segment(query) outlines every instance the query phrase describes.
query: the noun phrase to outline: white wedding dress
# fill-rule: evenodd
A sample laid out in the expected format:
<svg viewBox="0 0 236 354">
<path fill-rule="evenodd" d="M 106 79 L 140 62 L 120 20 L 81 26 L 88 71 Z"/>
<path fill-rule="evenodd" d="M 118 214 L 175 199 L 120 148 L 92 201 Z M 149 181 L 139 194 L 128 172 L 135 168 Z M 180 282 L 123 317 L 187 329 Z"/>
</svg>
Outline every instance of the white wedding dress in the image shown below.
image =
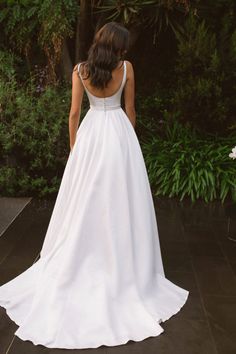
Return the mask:
<svg viewBox="0 0 236 354">
<path fill-rule="evenodd" d="M 76 141 L 68 157 L 61 183 L 39 258 L 33 265 L 16 277 L 0 287 L 0 305 L 5 308 L 9 317 L 19 326 L 15 333 L 19 338 L 51 348 L 95 348 L 102 345 L 113 346 L 123 344 L 130 340 L 139 341 L 152 336 L 158 336 L 164 331 L 160 324 L 178 312 L 187 300 L 189 292 L 168 280 L 164 273 L 153 201 L 146 169 L 141 149 L 134 128 L 121 106 L 121 96 L 126 80 L 126 62 L 124 61 L 122 82 L 118 91 L 112 96 L 101 98 L 94 96 L 85 88 L 91 106 L 77 130 Z"/>
</svg>

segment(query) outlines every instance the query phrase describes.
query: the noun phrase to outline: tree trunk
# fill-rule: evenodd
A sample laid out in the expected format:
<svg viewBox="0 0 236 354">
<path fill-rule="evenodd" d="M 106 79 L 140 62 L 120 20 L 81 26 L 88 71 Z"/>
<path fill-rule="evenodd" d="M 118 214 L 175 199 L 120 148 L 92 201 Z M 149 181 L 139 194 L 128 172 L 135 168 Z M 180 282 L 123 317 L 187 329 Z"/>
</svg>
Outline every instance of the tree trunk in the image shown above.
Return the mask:
<svg viewBox="0 0 236 354">
<path fill-rule="evenodd" d="M 66 81 L 71 81 L 71 77 L 73 68 L 73 66 L 69 52 L 69 51 L 66 39 L 64 39 L 62 47 L 61 59 L 60 61 L 61 71 Z"/>
<path fill-rule="evenodd" d="M 91 1 L 89 0 L 80 0 L 80 14 L 77 20 L 76 37 L 75 61 L 76 63 L 87 59 L 87 55 L 91 42 L 92 33 L 91 14 Z"/>
</svg>

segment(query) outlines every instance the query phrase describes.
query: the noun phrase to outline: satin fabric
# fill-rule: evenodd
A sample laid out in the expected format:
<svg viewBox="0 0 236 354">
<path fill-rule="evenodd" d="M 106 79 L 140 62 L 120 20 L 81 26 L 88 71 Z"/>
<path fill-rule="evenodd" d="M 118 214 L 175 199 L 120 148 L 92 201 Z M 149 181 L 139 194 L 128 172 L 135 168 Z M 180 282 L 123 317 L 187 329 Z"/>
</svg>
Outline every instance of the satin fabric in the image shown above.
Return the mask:
<svg viewBox="0 0 236 354">
<path fill-rule="evenodd" d="M 99 98 L 91 94 L 84 85 L 91 105 L 80 125 L 76 135 L 76 141 L 66 163 L 59 190 L 40 254 L 40 258 L 30 267 L 12 280 L 0 287 L 0 305 L 6 308 L 8 314 L 19 326 L 15 333 L 19 338 L 51 348 L 65 348 L 72 349 L 95 348 L 101 345 L 113 346 L 123 344 L 129 340 L 140 341 L 148 337 L 160 335 L 163 331 L 161 324 L 179 311 L 187 300 L 189 292 L 169 281 L 165 276 L 163 266 L 153 200 L 143 156 L 134 128 L 120 104 L 121 96 L 126 80 L 126 62 L 124 62 L 123 77 L 119 90 L 111 97 Z"/>
</svg>

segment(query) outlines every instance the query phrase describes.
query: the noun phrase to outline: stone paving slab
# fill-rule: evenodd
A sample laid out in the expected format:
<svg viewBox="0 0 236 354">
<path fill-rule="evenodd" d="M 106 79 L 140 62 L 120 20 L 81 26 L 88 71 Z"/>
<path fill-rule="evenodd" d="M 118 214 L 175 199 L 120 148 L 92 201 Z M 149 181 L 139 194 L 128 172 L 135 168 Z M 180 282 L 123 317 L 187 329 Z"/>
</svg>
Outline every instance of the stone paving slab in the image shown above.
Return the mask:
<svg viewBox="0 0 236 354">
<path fill-rule="evenodd" d="M 33 198 L 29 197 L 24 198 L 4 197 L 0 197 L 0 237 L 4 232 L 22 211 L 25 207 L 31 200 Z"/>
</svg>

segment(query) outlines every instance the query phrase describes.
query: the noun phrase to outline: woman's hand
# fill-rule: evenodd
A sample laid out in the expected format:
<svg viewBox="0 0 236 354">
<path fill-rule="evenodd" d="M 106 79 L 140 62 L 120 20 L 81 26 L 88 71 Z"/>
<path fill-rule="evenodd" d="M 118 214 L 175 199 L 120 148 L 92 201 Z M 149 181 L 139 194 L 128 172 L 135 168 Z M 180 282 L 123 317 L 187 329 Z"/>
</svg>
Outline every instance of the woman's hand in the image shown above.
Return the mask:
<svg viewBox="0 0 236 354">
<path fill-rule="evenodd" d="M 70 149 L 70 154 L 72 154 L 74 145 L 72 146 L 71 144 Z"/>
</svg>

